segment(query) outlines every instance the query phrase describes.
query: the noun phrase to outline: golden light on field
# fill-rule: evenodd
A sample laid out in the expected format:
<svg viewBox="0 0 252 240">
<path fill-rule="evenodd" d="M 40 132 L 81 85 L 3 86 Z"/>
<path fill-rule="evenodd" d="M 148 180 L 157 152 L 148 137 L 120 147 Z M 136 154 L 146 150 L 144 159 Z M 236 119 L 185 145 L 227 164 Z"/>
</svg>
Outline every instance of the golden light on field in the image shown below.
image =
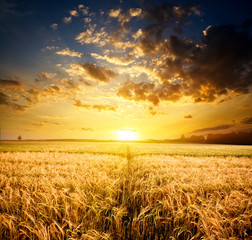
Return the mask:
<svg viewBox="0 0 252 240">
<path fill-rule="evenodd" d="M 129 130 L 119 130 L 116 132 L 117 136 L 117 140 L 125 140 L 123 141 L 132 140 L 137 140 L 137 135 L 135 131 Z"/>
</svg>

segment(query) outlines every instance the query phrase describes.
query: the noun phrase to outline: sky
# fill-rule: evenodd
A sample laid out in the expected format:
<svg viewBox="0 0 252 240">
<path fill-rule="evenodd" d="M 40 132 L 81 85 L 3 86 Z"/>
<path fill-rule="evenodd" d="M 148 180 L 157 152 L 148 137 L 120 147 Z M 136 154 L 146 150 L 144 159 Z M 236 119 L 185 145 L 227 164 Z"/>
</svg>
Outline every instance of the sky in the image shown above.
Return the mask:
<svg viewBox="0 0 252 240">
<path fill-rule="evenodd" d="M 225 133 L 252 130 L 252 28 L 252 2 L 243 0 L 235 1 L 221 0 L 206 1 L 130 0 L 114 0 L 102 1 L 98 0 L 36 1 L 0 0 L 0 111 L 1 139 L 16 139 L 20 135 L 25 139 L 132 139 L 136 140 L 155 139 L 173 139 L 181 136 L 204 135 L 211 133 Z"/>
</svg>

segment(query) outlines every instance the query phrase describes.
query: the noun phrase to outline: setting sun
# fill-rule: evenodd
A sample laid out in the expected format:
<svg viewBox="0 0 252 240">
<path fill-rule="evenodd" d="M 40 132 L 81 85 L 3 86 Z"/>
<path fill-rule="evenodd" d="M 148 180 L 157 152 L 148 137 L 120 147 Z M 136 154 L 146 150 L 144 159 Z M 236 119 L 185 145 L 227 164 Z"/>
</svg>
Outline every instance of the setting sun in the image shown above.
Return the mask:
<svg viewBox="0 0 252 240">
<path fill-rule="evenodd" d="M 132 140 L 137 140 L 137 135 L 135 131 L 129 130 L 119 130 L 116 132 L 117 136 L 117 140 L 125 140 L 123 141 Z"/>
</svg>

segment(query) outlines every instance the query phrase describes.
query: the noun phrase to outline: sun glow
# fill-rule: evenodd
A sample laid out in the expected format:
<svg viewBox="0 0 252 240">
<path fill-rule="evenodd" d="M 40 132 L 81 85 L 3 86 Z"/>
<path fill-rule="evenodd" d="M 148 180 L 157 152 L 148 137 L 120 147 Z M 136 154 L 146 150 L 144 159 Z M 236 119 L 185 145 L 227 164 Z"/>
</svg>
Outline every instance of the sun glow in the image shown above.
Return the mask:
<svg viewBox="0 0 252 240">
<path fill-rule="evenodd" d="M 123 141 L 132 140 L 137 140 L 137 135 L 135 131 L 127 130 L 119 130 L 116 132 L 117 136 L 117 140 L 125 140 Z"/>
</svg>

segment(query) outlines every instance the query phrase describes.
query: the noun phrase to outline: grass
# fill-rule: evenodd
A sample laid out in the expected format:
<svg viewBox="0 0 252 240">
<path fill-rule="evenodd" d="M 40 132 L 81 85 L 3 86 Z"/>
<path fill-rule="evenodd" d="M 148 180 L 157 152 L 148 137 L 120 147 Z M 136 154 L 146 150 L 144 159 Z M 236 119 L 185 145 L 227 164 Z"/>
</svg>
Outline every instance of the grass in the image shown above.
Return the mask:
<svg viewBox="0 0 252 240">
<path fill-rule="evenodd" d="M 40 151 L 26 152 L 0 152 L 0 239 L 171 239 L 249 239 L 252 234 L 251 228 L 252 210 L 252 174 L 251 165 L 252 157 L 248 154 L 241 155 L 241 147 L 236 155 L 217 155 L 225 149 L 216 147 L 216 157 L 210 146 L 209 154 L 202 155 L 192 154 L 169 155 L 166 149 L 161 150 L 166 154 L 157 154 L 157 149 L 166 145 L 158 145 L 150 155 L 151 149 L 147 146 L 140 151 L 140 147 L 131 145 L 129 149 L 124 145 L 115 145 L 114 149 L 121 147 L 119 154 L 107 154 L 101 149 L 103 154 L 82 151 L 73 153 L 65 145 L 65 152 L 60 152 L 58 147 L 51 152 Z M 186 150 L 177 148 L 177 152 Z M 80 149 L 84 148 L 81 144 Z"/>
<path fill-rule="evenodd" d="M 219 156 L 252 157 L 252 146 L 246 145 L 227 145 L 205 144 L 188 144 L 144 143 L 133 143 L 111 142 L 94 142 L 72 141 L 0 141 L 0 152 L 57 152 L 80 153 L 114 154 L 123 156 L 127 150 L 127 146 L 130 146 L 130 150 L 132 154 L 136 155 L 157 154 L 170 155 L 197 156 Z"/>
</svg>

